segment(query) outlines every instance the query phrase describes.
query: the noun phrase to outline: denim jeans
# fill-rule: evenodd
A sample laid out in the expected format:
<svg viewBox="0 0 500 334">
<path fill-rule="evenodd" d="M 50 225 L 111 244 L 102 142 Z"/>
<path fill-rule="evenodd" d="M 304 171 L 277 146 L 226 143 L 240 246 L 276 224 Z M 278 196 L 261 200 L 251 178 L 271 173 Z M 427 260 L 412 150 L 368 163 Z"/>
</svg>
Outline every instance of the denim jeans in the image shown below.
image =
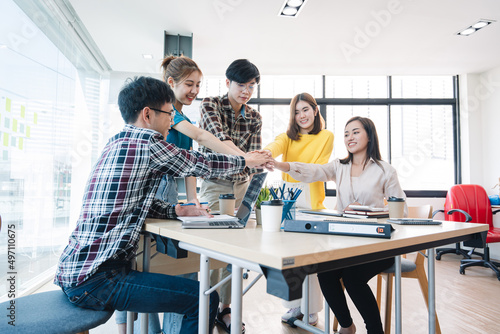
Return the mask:
<svg viewBox="0 0 500 334">
<path fill-rule="evenodd" d="M 122 261 L 108 261 L 100 266 L 97 272 L 78 286 L 63 289 L 71 302 L 78 306 L 98 310 L 106 309 L 123 311 L 123 310 L 142 313 L 170 312 L 183 314 L 180 334 L 198 333 L 198 318 L 199 282 L 179 277 L 153 273 L 141 272 L 130 269 L 130 263 Z M 218 305 L 218 296 L 215 292 L 210 295 L 210 310 L 209 321 L 210 331 L 212 331 Z"/>
<path fill-rule="evenodd" d="M 174 177 L 170 175 L 165 175 L 161 180 L 159 188 L 157 190 L 155 197 L 162 200 L 172 204 L 178 204 L 178 190 L 176 181 Z"/>
<path fill-rule="evenodd" d="M 163 330 L 160 322 L 158 313 L 150 313 L 148 317 L 148 334 L 176 334 L 180 333 L 182 322 L 184 315 L 176 313 L 168 312 L 163 313 Z M 127 322 L 127 311 L 116 311 L 115 314 L 115 322 L 118 324 L 122 324 Z M 197 281 L 197 273 L 191 273 L 189 274 L 185 274 L 177 275 L 177 277 L 181 277 Z M 139 317 L 134 323 L 134 333 L 140 333 L 140 324 L 141 318 Z"/>
</svg>

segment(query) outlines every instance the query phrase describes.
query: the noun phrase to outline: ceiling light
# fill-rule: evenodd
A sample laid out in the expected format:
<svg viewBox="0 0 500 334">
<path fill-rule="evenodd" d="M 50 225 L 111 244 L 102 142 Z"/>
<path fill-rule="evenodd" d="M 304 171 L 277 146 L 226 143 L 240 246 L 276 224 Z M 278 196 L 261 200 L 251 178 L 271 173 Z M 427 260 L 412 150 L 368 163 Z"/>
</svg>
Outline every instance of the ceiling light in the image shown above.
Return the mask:
<svg viewBox="0 0 500 334">
<path fill-rule="evenodd" d="M 304 5 L 307 0 L 284 0 L 284 2 L 280 9 L 278 16 L 285 17 L 297 17 Z"/>
<path fill-rule="evenodd" d="M 496 22 L 494 20 L 484 19 L 480 19 L 475 23 L 464 29 L 458 32 L 457 31 L 457 35 L 466 36 L 468 36 L 489 25 L 494 22 Z"/>
<path fill-rule="evenodd" d="M 288 0 L 287 3 L 288 6 L 294 7 L 298 7 L 302 5 L 303 1 L 304 0 Z"/>
<path fill-rule="evenodd" d="M 282 12 L 283 15 L 291 16 L 295 15 L 298 11 L 296 7 L 292 7 L 288 6 L 284 8 Z"/>
<path fill-rule="evenodd" d="M 466 36 L 473 34 L 472 33 L 476 32 L 476 29 L 471 27 L 466 29 L 465 29 L 458 34 Z"/>
<path fill-rule="evenodd" d="M 492 22 L 483 21 L 479 21 L 471 26 L 474 28 L 479 29 L 484 27 L 491 23 Z"/>
<path fill-rule="evenodd" d="M 144 54 L 142 55 L 144 59 L 153 59 L 153 55 L 151 54 Z"/>
</svg>

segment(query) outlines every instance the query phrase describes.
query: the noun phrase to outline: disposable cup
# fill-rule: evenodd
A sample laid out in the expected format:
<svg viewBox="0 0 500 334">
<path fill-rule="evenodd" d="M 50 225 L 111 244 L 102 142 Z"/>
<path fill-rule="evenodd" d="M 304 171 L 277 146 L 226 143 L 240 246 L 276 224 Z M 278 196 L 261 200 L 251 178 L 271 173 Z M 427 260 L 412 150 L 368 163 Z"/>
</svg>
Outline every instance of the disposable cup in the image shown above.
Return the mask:
<svg viewBox="0 0 500 334">
<path fill-rule="evenodd" d="M 403 198 L 393 197 L 389 197 L 388 201 L 387 199 L 389 210 L 389 218 L 403 218 L 404 216 L 404 211 L 405 199 Z"/>
<path fill-rule="evenodd" d="M 236 200 L 234 194 L 221 194 L 219 197 L 219 202 L 220 214 L 233 215 L 234 215 L 235 207 L 235 202 Z"/>
<path fill-rule="evenodd" d="M 279 232 L 281 228 L 281 221 L 283 209 L 283 201 L 279 200 L 273 200 L 269 201 L 265 201 L 261 203 L 262 228 L 263 231 L 268 232 Z"/>
</svg>

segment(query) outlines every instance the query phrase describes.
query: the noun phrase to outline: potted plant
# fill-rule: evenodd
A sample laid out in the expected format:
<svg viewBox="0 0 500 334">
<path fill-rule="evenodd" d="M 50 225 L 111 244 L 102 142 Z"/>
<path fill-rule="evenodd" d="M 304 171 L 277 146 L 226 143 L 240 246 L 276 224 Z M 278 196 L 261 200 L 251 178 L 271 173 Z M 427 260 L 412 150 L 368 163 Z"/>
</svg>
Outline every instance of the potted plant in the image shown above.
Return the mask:
<svg viewBox="0 0 500 334">
<path fill-rule="evenodd" d="M 262 220 L 261 217 L 261 204 L 263 201 L 267 201 L 272 199 L 272 197 L 269 189 L 266 184 L 261 190 L 258 196 L 256 203 L 256 208 L 255 210 L 256 214 L 256 218 L 257 224 L 261 224 Z"/>
</svg>

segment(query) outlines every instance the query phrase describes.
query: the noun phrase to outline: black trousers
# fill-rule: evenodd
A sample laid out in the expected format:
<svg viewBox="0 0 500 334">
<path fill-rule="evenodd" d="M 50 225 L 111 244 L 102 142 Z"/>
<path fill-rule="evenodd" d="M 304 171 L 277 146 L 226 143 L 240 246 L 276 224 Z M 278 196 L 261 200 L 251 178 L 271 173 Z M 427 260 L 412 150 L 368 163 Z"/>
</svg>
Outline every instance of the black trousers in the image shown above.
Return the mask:
<svg viewBox="0 0 500 334">
<path fill-rule="evenodd" d="M 343 329 L 351 326 L 353 322 L 347 303 L 340 279 L 342 278 L 343 283 L 351 299 L 363 318 L 368 334 L 384 334 L 376 299 L 367 283 L 374 276 L 393 265 L 395 258 L 391 258 L 382 260 L 331 271 L 320 273 L 318 275 L 320 286 L 324 296 Z"/>
</svg>

